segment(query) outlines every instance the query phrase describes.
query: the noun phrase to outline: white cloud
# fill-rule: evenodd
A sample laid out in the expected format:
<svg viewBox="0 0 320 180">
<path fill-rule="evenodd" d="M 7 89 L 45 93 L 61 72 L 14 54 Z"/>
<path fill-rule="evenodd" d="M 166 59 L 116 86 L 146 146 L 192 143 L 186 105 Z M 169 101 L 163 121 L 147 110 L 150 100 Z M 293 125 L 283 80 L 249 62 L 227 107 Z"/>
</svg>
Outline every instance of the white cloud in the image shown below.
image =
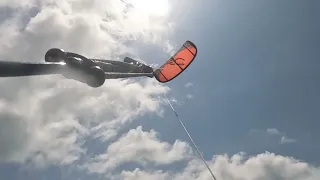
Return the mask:
<svg viewBox="0 0 320 180">
<path fill-rule="evenodd" d="M 135 162 L 143 165 L 151 163 L 152 164 L 170 164 L 174 162 L 184 160 L 190 158 L 192 151 L 190 147 L 187 143 L 176 140 L 172 145 L 166 142 L 162 142 L 158 139 L 158 135 L 153 129 L 149 132 L 143 131 L 141 125 L 135 129 L 130 130 L 127 134 L 123 136 L 116 141 L 109 145 L 105 153 L 92 158 L 91 162 L 84 165 L 90 173 L 106 173 L 111 171 L 118 166 L 130 162 Z"/>
<path fill-rule="evenodd" d="M 168 14 L 169 10 L 168 4 L 169 6 L 168 0 L 130 0 L 121 0 L 124 2 L 128 4 L 133 5 L 131 6 L 141 12 L 152 15 L 162 16 L 166 16 Z"/>
<path fill-rule="evenodd" d="M 237 179 L 242 180 L 315 180 L 320 178 L 320 167 L 316 167 L 289 157 L 285 157 L 266 152 L 266 153 L 261 154 L 247 158 L 242 153 L 234 155 L 230 157 L 223 155 L 216 156 L 210 161 L 208 163 L 218 180 L 233 180 Z M 212 178 L 206 168 L 200 160 L 191 160 L 181 172 L 167 172 L 158 170 L 156 171 L 145 171 L 140 169 L 136 169 L 133 171 L 123 171 L 116 179 L 132 180 L 135 179 L 143 180 L 152 179 L 157 179 L 161 180 L 165 179 L 180 180 L 211 180 Z"/>
<path fill-rule="evenodd" d="M 193 83 L 190 83 L 190 82 L 184 85 L 186 86 L 184 87 L 189 88 L 193 86 Z"/>
<path fill-rule="evenodd" d="M 146 43 L 150 42 L 155 43 L 159 42 L 168 43 L 166 36 L 170 30 L 168 26 L 169 20 L 167 15 L 163 15 L 159 16 L 139 11 L 133 8 L 126 8 L 125 4 L 118 0 L 114 0 L 106 2 L 102 0 L 59 1 L 43 0 L 38 1 L 25 1 L 27 5 L 11 3 L 9 4 L 14 7 L 19 7 L 19 11 L 15 12 L 13 16 L 6 19 L 8 20 L 1 24 L 0 28 L 4 34 L 0 37 L 2 44 L 0 57 L 16 59 L 21 59 L 22 57 L 39 60 L 43 55 L 47 49 L 53 46 L 60 47 L 69 50 L 100 57 L 113 57 L 124 52 L 133 52 L 133 48 L 125 46 L 125 42 L 139 39 Z M 34 16 L 25 22 L 31 11 L 37 11 Z M 162 2 L 164 4 L 169 2 Z"/>
<path fill-rule="evenodd" d="M 287 136 L 282 136 L 280 140 L 281 145 L 282 144 L 295 143 L 297 140 L 291 138 L 285 137 Z"/>
<path fill-rule="evenodd" d="M 30 88 L 23 88 L 15 99 L 10 102 L 10 99 L 2 100 L 1 117 L 0 125 L 5 131 L 1 131 L 0 148 L 0 155 L 8 161 L 15 161 L 22 162 L 32 157 L 38 164 L 47 163 L 70 163 L 79 158 L 80 155 L 86 151 L 82 148 L 83 139 L 88 135 L 96 137 L 101 137 L 102 140 L 107 140 L 115 136 L 120 129 L 134 118 L 148 112 L 157 112 L 159 108 L 159 102 L 153 95 L 164 92 L 168 89 L 151 81 L 147 81 L 141 84 L 128 81 L 114 82 L 105 87 L 97 89 L 91 89 L 85 85 L 79 84 L 76 87 L 72 86 L 68 88 L 57 88 L 57 83 L 52 87 L 42 87 L 49 84 L 39 80 L 36 82 L 30 82 L 30 86 L 34 85 L 38 89 Z M 66 83 L 66 80 L 60 83 Z"/>
<path fill-rule="evenodd" d="M 266 131 L 267 134 L 272 135 L 278 135 L 281 133 L 275 128 L 268 128 Z"/>
<path fill-rule="evenodd" d="M 32 162 L 39 166 L 50 164 L 69 164 L 78 160 L 91 147 L 84 147 L 83 144 L 87 137 L 98 138 L 103 142 L 114 138 L 122 127 L 136 118 L 148 112 L 157 113 L 159 109 L 160 101 L 154 96 L 167 92 L 168 88 L 149 79 L 139 82 L 131 80 L 107 80 L 102 88 L 93 89 L 84 84 L 64 79 L 59 76 L 42 76 L 44 77 L 16 78 L 0 79 L 1 88 L 0 93 L 0 162 Z M 1 18 L 0 27 L 0 60 L 25 61 L 36 61 L 41 62 L 46 51 L 52 47 L 58 47 L 93 57 L 114 58 L 128 53 L 134 56 L 140 56 L 134 48 L 134 44 L 145 43 L 151 45 L 157 45 L 169 42 L 167 36 L 170 31 L 168 14 L 153 14 L 149 12 L 144 12 L 128 8 L 123 2 L 116 0 L 109 1 L 97 0 L 59 0 L 55 1 L 49 0 L 27 0 L 22 3 L 17 1 L 0 1 L 0 8 L 11 10 L 9 15 Z"/>
<path fill-rule="evenodd" d="M 296 139 L 290 138 L 287 136 L 285 132 L 282 132 L 275 128 L 267 128 L 266 130 L 262 130 L 254 129 L 250 131 L 250 133 L 256 136 L 257 135 L 261 135 L 267 137 L 277 138 L 277 140 L 280 144 L 284 144 L 295 143 L 298 141 Z"/>
<path fill-rule="evenodd" d="M 121 172 L 119 179 L 132 180 L 138 180 L 136 179 L 143 180 L 151 180 L 149 179 L 156 180 L 167 180 L 171 178 L 170 174 L 162 171 L 158 171 L 148 172 L 142 170 L 138 168 L 133 171 L 125 171 Z"/>
<path fill-rule="evenodd" d="M 187 94 L 187 98 L 190 99 L 194 98 L 193 97 L 193 95 L 189 94 Z"/>
</svg>

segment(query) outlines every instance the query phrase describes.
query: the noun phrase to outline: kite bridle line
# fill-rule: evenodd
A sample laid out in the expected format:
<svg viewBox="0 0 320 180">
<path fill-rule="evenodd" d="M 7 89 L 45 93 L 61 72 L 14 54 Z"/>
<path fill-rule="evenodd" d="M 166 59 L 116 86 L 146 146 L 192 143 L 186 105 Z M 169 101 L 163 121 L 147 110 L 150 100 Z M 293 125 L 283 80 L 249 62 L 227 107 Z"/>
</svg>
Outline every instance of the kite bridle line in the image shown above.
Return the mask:
<svg viewBox="0 0 320 180">
<path fill-rule="evenodd" d="M 197 146 L 193 140 L 193 139 L 189 133 L 181 119 L 179 118 L 178 114 L 175 110 L 173 106 L 167 97 L 165 93 L 163 93 L 164 96 L 169 104 L 177 119 L 180 123 L 184 130 L 188 136 L 194 147 L 198 153 L 200 157 L 204 163 L 211 175 L 214 180 L 218 180 L 217 179 L 213 173 L 209 166 L 206 162 Z"/>
</svg>

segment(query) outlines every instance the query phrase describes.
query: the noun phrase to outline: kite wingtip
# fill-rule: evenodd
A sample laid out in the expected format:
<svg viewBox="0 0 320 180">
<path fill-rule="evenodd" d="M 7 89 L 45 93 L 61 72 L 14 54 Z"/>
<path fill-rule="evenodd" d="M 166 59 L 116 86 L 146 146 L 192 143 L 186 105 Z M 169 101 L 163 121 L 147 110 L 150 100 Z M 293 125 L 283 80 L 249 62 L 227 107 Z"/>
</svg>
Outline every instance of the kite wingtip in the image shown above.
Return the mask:
<svg viewBox="0 0 320 180">
<path fill-rule="evenodd" d="M 194 42 L 190 40 L 186 40 L 185 44 L 190 44 L 192 46 L 197 50 L 197 47 Z"/>
</svg>

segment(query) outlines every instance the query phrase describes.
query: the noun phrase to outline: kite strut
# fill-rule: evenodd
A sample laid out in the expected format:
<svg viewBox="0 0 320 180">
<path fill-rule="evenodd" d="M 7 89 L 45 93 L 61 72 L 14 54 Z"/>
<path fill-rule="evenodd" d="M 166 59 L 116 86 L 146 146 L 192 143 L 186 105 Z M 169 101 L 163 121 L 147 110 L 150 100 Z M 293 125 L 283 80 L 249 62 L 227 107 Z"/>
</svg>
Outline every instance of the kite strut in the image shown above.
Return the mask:
<svg viewBox="0 0 320 180">
<path fill-rule="evenodd" d="M 214 175 L 212 171 L 206 162 L 199 150 L 192 138 L 188 131 L 184 125 L 184 124 L 179 117 L 177 113 L 173 107 L 171 103 L 165 94 L 164 95 L 164 96 L 169 104 L 172 110 L 175 114 L 177 119 L 180 123 L 184 130 L 188 136 L 194 147 L 197 151 L 199 155 L 209 171 L 211 175 L 214 180 L 218 180 L 217 179 Z"/>
</svg>

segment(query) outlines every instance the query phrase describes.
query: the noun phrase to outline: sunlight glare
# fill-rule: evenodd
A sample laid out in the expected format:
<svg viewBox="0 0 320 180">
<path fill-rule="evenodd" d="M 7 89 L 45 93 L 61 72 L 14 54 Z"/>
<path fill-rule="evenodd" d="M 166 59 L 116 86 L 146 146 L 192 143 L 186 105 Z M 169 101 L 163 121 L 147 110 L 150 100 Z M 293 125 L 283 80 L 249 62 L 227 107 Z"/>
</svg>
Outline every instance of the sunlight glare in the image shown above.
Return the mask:
<svg viewBox="0 0 320 180">
<path fill-rule="evenodd" d="M 169 10 L 169 4 L 168 0 L 130 0 L 132 1 L 128 1 L 129 3 L 133 5 L 136 10 L 147 15 L 156 16 L 164 16 L 168 14 Z"/>
</svg>

